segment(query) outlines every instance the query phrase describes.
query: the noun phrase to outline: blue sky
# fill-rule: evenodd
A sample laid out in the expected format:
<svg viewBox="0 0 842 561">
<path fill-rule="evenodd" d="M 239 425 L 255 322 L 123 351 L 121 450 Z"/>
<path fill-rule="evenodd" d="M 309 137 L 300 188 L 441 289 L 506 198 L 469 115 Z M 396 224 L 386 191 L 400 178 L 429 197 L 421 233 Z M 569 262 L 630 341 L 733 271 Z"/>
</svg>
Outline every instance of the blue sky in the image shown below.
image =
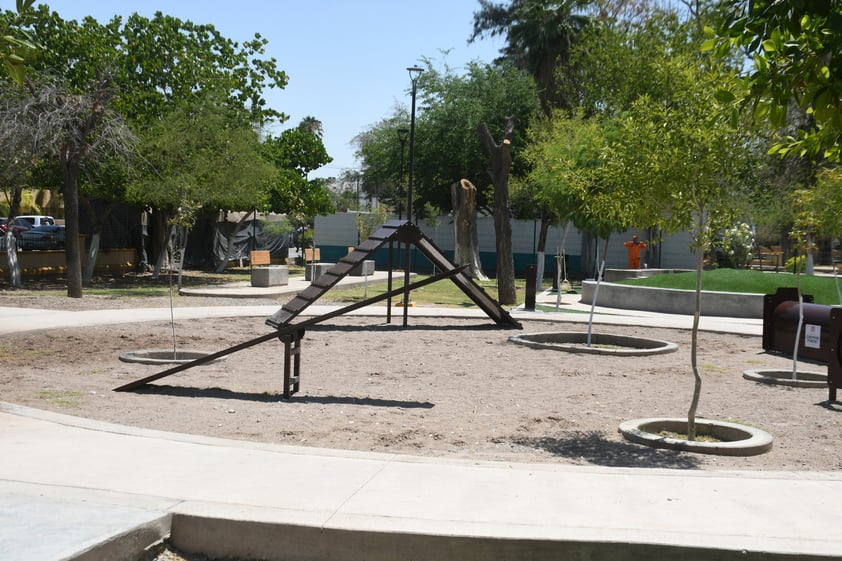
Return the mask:
<svg viewBox="0 0 842 561">
<path fill-rule="evenodd" d="M 426 57 L 459 71 L 467 61 L 491 62 L 503 44 L 499 38 L 466 44 L 472 30 L 473 14 L 480 6 L 476 0 L 432 0 L 409 2 L 402 0 L 168 0 L 54 0 L 45 2 L 64 19 L 79 20 L 88 15 L 104 23 L 116 15 L 126 16 L 136 12 L 149 18 L 157 11 L 196 23 L 212 24 L 226 37 L 239 42 L 250 39 L 258 32 L 268 40 L 267 55 L 277 58 L 279 68 L 288 73 L 289 83 L 285 89 L 269 92 L 266 97 L 270 106 L 289 115 L 291 119 L 271 132 L 295 126 L 304 116 L 312 115 L 323 122 L 325 147 L 335 161 L 312 173 L 311 177 L 339 176 L 343 170 L 358 168 L 351 142 L 356 135 L 392 112 L 397 102 L 409 106 L 409 78 L 405 69 Z"/>
</svg>

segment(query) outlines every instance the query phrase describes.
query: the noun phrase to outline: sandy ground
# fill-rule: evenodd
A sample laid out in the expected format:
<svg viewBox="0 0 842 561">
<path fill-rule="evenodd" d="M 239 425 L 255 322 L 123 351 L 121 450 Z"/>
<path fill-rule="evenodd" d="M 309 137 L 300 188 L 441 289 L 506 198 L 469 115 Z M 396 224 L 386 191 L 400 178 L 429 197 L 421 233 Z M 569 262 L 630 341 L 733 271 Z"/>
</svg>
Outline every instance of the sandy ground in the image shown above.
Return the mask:
<svg viewBox="0 0 842 561">
<path fill-rule="evenodd" d="M 307 330 L 303 343 L 301 390 L 290 399 L 282 398 L 283 346 L 274 339 L 231 355 L 223 361 L 190 369 L 133 392 L 114 392 L 115 387 L 160 372 L 167 367 L 120 362 L 121 353 L 149 349 L 172 350 L 171 323 L 125 324 L 21 334 L 0 339 L 0 400 L 104 421 L 170 431 L 273 443 L 478 460 L 696 469 L 777 470 L 842 470 L 842 450 L 836 437 L 842 432 L 842 403 L 827 403 L 827 390 L 764 385 L 744 380 L 742 372 L 754 368 L 792 368 L 790 359 L 763 353 L 759 337 L 703 333 L 699 353 L 704 382 L 698 416 L 740 422 L 765 430 L 774 436 L 774 449 L 760 456 L 734 458 L 657 450 L 624 441 L 616 429 L 621 421 L 652 416 L 686 416 L 693 388 L 688 330 L 597 326 L 595 331 L 647 337 L 679 343 L 678 352 L 648 357 L 622 358 L 530 349 L 507 341 L 517 331 L 500 329 L 488 319 L 412 318 L 408 329 L 373 318 L 339 318 Z M 182 350 L 218 351 L 270 332 L 262 317 L 176 322 L 176 346 Z M 60 297 L 0 297 L 0 306 L 24 306 L 54 309 L 138 306 L 138 300 L 86 297 L 75 301 Z M 578 323 L 525 321 L 523 333 L 586 330 Z M 179 305 L 267 304 L 266 300 L 181 299 Z M 142 305 L 168 305 L 168 300 L 149 298 Z M 823 371 L 823 367 L 804 364 L 804 370 Z"/>
</svg>

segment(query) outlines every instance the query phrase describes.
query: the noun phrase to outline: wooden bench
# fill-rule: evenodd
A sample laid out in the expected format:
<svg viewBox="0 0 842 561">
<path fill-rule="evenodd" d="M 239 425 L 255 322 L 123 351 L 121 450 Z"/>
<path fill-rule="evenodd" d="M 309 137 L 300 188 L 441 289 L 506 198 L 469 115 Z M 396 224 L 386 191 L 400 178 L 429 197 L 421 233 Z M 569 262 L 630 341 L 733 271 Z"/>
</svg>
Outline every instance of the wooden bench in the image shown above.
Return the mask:
<svg viewBox="0 0 842 561">
<path fill-rule="evenodd" d="M 284 265 L 272 265 L 270 251 L 265 250 L 250 251 L 251 275 L 251 285 L 255 287 L 284 286 L 288 284 L 288 267 Z"/>
<path fill-rule="evenodd" d="M 269 250 L 256 250 L 250 252 L 250 263 L 252 267 L 256 266 L 271 265 L 271 256 Z"/>
<path fill-rule="evenodd" d="M 314 248 L 305 248 L 304 250 L 305 262 L 308 263 L 316 262 L 320 261 L 320 249 L 318 248 L 312 249 Z"/>
<path fill-rule="evenodd" d="M 768 269 L 773 269 L 776 271 L 784 267 L 783 258 L 783 253 L 778 246 L 771 248 L 760 246 L 756 257 L 752 259 L 750 264 L 751 268 L 756 268 L 761 270 Z"/>
</svg>

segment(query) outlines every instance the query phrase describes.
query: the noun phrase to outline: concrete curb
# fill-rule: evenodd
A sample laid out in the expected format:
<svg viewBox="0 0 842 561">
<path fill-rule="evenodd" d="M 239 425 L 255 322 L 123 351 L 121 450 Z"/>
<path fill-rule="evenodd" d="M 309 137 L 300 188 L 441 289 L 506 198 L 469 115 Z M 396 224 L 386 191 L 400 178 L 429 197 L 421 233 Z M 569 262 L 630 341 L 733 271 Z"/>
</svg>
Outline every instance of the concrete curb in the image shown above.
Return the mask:
<svg viewBox="0 0 842 561">
<path fill-rule="evenodd" d="M 722 421 L 703 419 L 696 419 L 697 433 L 700 435 L 707 434 L 722 440 L 718 442 L 691 441 L 659 435 L 660 430 L 680 433 L 687 432 L 687 418 L 646 418 L 623 422 L 618 429 L 627 440 L 652 447 L 715 455 L 734 456 L 749 456 L 761 454 L 770 451 L 774 442 L 772 436 L 764 431 L 744 425 Z"/>
<path fill-rule="evenodd" d="M 608 282 L 600 282 L 597 305 L 607 307 L 634 310 L 644 310 L 657 313 L 692 315 L 695 304 L 695 290 L 679 290 L 627 285 Z M 705 316 L 762 319 L 764 294 L 702 291 L 701 315 Z M 586 279 L 582 284 L 582 303 L 588 304 L 592 303 L 596 289 L 596 281 Z"/>
</svg>

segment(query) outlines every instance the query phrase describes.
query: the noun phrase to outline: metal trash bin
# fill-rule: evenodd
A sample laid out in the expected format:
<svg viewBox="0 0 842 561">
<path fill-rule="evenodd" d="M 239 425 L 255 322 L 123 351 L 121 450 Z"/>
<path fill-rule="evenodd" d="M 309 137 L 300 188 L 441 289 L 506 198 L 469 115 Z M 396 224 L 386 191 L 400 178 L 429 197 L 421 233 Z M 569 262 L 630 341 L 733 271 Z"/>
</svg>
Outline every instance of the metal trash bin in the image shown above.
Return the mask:
<svg viewBox="0 0 842 561">
<path fill-rule="evenodd" d="M 829 400 L 836 401 L 836 388 L 842 388 L 842 358 L 839 353 L 842 346 L 842 307 L 814 304 L 812 295 L 802 295 L 802 304 L 800 308 L 803 315 L 802 331 L 798 347 L 798 357 L 826 364 L 828 368 Z M 794 288 L 779 288 L 775 294 L 766 294 L 764 300 L 762 346 L 765 351 L 793 355 L 799 316 L 798 291 Z"/>
</svg>

